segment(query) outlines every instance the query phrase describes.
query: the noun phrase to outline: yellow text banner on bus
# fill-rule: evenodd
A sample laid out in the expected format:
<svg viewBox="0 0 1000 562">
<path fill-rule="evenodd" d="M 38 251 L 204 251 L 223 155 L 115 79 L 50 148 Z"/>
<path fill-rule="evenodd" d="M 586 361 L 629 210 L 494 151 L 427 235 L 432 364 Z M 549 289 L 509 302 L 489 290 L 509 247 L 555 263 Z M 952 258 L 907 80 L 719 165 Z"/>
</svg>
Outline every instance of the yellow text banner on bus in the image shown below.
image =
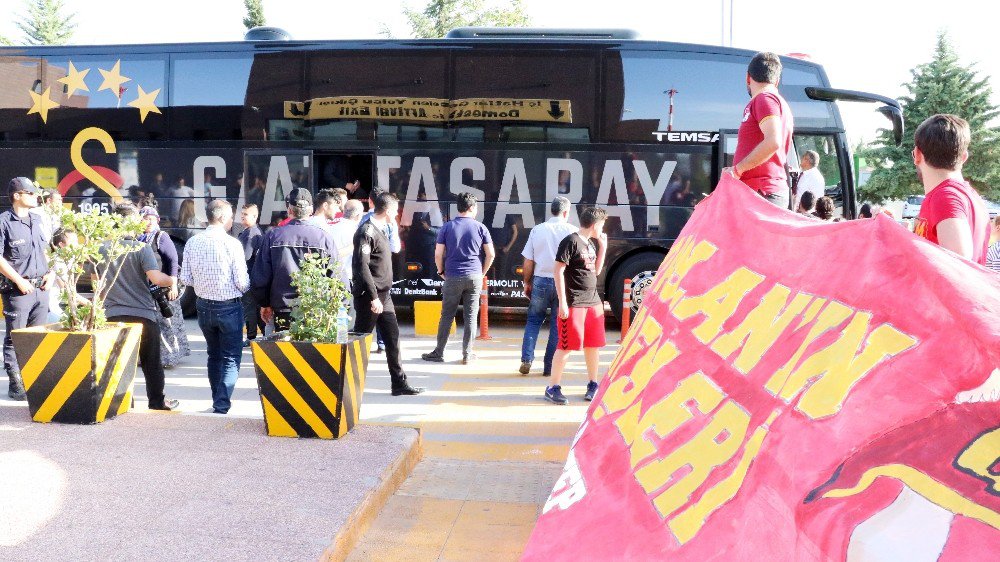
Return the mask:
<svg viewBox="0 0 1000 562">
<path fill-rule="evenodd" d="M 317 120 L 346 119 L 395 120 L 439 123 L 459 121 L 513 121 L 555 123 L 572 123 L 571 100 L 520 99 L 500 98 L 475 98 L 457 99 L 341 96 L 314 99 L 302 102 L 286 101 L 284 105 L 284 117 L 290 119 Z"/>
</svg>

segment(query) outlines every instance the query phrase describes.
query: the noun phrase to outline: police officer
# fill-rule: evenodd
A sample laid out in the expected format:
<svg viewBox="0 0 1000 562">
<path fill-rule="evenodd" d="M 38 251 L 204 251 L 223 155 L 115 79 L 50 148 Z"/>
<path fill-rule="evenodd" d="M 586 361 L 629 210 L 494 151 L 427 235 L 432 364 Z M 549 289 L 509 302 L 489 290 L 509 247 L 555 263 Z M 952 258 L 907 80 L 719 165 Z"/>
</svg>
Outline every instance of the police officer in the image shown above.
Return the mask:
<svg viewBox="0 0 1000 562">
<path fill-rule="evenodd" d="M 8 396 L 13 399 L 23 401 L 26 397 L 11 337 L 11 330 L 44 324 L 46 320 L 49 306 L 49 287 L 56 276 L 49 269 L 45 253 L 46 233 L 40 217 L 30 210 L 39 206 L 40 186 L 28 178 L 16 177 L 11 180 L 8 187 L 12 208 L 0 214 L 0 274 L 0 295 L 3 305 L 6 329 L 3 347 L 4 364 L 9 380 Z"/>
<path fill-rule="evenodd" d="M 311 193 L 305 188 L 295 188 L 290 191 L 286 201 L 289 216 L 292 220 L 285 225 L 270 230 L 264 237 L 251 273 L 251 290 L 261 308 L 261 318 L 266 322 L 274 321 L 276 331 L 287 330 L 290 326 L 292 308 L 298 296 L 296 289 L 292 286 L 292 274 L 299 270 L 299 265 L 306 254 L 315 253 L 335 260 L 337 255 L 332 238 L 324 229 L 306 220 L 312 216 L 313 202 Z"/>
<path fill-rule="evenodd" d="M 373 203 L 374 216 L 360 226 L 354 237 L 354 249 L 352 265 L 354 299 L 356 312 L 355 332 L 370 333 L 377 325 L 385 340 L 386 358 L 392 385 L 391 392 L 393 396 L 420 394 L 424 389 L 411 387 L 408 383 L 401 364 L 398 324 L 390 293 L 393 280 L 392 257 L 388 229 L 398 210 L 398 199 L 388 192 L 382 192 L 375 196 Z"/>
</svg>

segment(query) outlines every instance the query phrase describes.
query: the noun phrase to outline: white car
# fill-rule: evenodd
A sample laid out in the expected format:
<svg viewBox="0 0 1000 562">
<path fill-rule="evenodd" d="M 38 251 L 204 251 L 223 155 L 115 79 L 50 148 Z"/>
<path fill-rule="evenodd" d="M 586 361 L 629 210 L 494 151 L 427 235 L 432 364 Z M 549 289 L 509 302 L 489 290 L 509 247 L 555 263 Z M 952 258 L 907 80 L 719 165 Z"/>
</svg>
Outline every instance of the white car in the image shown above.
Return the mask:
<svg viewBox="0 0 1000 562">
<path fill-rule="evenodd" d="M 924 195 L 913 195 L 908 197 L 903 207 L 902 216 L 903 219 L 913 219 L 917 217 L 925 197 Z"/>
</svg>

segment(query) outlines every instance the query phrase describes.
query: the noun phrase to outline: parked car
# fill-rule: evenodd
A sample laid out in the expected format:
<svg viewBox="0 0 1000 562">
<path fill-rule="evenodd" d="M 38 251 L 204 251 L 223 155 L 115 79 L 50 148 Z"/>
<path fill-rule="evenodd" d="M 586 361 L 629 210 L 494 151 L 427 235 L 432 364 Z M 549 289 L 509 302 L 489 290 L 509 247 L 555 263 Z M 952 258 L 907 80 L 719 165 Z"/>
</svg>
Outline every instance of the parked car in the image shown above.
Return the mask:
<svg viewBox="0 0 1000 562">
<path fill-rule="evenodd" d="M 902 219 L 913 219 L 917 217 L 925 197 L 924 195 L 913 195 L 908 197 L 902 211 Z"/>
<path fill-rule="evenodd" d="M 1000 214 L 1000 204 L 990 201 L 986 200 L 985 202 L 990 218 L 993 219 Z"/>
</svg>

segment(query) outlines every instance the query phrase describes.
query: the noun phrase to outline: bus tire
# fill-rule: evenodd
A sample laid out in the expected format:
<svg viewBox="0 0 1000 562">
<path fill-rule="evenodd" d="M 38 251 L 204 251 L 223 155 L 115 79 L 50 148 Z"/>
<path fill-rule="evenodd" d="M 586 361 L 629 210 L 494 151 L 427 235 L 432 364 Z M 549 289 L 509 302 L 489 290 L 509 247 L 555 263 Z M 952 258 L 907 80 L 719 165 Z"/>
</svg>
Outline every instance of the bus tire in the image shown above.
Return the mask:
<svg viewBox="0 0 1000 562">
<path fill-rule="evenodd" d="M 610 284 L 606 293 L 612 310 L 616 317 L 620 320 L 622 316 L 624 285 L 625 279 L 632 279 L 632 311 L 631 316 L 634 318 L 641 304 L 643 292 L 652 284 L 654 276 L 665 256 L 662 252 L 643 252 L 627 258 L 620 266 L 616 267 L 610 279 Z"/>
<path fill-rule="evenodd" d="M 193 318 L 197 316 L 196 301 L 196 295 L 192 286 L 187 286 L 180 297 L 180 303 L 184 318 Z"/>
</svg>

